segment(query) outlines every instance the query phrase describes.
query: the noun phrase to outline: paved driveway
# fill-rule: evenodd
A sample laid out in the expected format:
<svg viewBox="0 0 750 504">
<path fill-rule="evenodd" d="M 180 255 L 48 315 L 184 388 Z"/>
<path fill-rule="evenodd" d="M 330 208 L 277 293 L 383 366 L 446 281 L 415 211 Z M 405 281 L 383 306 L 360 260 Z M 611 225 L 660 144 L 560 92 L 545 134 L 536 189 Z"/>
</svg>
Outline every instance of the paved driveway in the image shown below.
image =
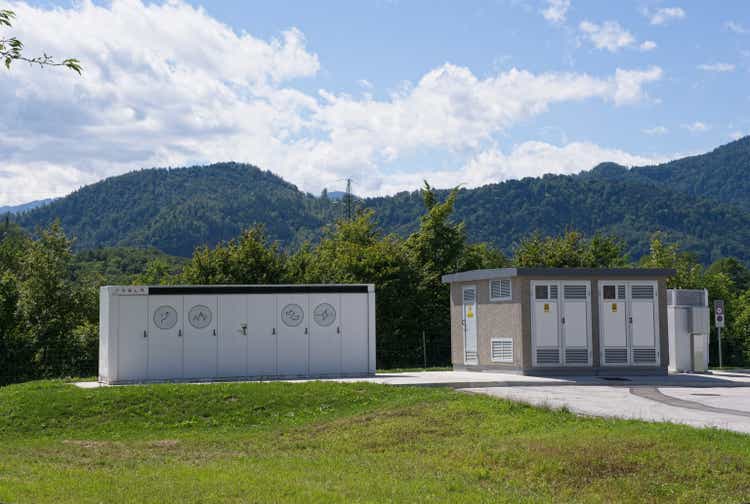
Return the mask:
<svg viewBox="0 0 750 504">
<path fill-rule="evenodd" d="M 660 380 L 633 379 L 629 381 L 618 381 L 617 385 L 596 384 L 592 378 L 585 378 L 563 385 L 550 385 L 506 387 L 473 387 L 460 389 L 467 392 L 480 393 L 535 405 L 556 408 L 565 407 L 573 412 L 584 415 L 679 423 L 699 427 L 712 427 L 750 434 L 750 374 L 717 374 L 709 379 L 687 375 L 664 377 Z"/>
</svg>

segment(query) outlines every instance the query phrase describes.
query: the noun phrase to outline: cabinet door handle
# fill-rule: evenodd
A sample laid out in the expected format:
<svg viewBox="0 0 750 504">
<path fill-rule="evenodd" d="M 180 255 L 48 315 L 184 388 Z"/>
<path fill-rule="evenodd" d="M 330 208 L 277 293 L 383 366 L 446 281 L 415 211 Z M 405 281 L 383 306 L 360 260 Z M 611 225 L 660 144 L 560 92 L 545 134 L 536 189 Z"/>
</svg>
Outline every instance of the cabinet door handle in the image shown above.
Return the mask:
<svg viewBox="0 0 750 504">
<path fill-rule="evenodd" d="M 178 337 L 182 337 L 182 331 L 180 328 L 178 331 Z"/>
<path fill-rule="evenodd" d="M 272 335 L 275 335 L 276 333 L 276 329 L 274 328 L 272 328 Z"/>
<path fill-rule="evenodd" d="M 143 337 L 145 338 L 149 337 L 148 336 L 147 330 L 144 330 L 143 333 Z"/>
<path fill-rule="evenodd" d="M 308 334 L 308 328 L 306 327 L 304 331 L 304 334 Z"/>
<path fill-rule="evenodd" d="M 628 317 L 628 321 L 631 325 L 633 322 L 632 316 L 630 317 Z"/>
<path fill-rule="evenodd" d="M 337 326 L 337 334 L 340 334 L 341 330 L 340 332 L 340 326 Z"/>
<path fill-rule="evenodd" d="M 217 336 L 217 332 L 216 329 L 213 329 L 212 332 L 213 336 Z"/>
<path fill-rule="evenodd" d="M 562 317 L 561 322 L 563 324 L 565 324 L 565 317 Z"/>
<path fill-rule="evenodd" d="M 243 335 L 247 336 L 247 326 L 246 324 L 242 324 L 241 327 L 241 331 Z"/>
</svg>

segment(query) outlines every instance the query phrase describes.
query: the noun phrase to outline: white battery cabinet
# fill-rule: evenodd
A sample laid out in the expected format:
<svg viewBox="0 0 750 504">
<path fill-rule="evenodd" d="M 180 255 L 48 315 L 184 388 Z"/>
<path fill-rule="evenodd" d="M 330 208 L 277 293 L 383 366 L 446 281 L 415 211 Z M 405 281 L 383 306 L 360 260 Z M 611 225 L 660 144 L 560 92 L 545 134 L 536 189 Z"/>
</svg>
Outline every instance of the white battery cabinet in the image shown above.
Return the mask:
<svg viewBox="0 0 750 504">
<path fill-rule="evenodd" d="M 363 376 L 375 374 L 375 292 L 372 284 L 320 285 L 230 285 L 208 286 L 104 286 L 100 291 L 99 382 L 117 384 L 162 381 L 176 381 Z"/>
</svg>

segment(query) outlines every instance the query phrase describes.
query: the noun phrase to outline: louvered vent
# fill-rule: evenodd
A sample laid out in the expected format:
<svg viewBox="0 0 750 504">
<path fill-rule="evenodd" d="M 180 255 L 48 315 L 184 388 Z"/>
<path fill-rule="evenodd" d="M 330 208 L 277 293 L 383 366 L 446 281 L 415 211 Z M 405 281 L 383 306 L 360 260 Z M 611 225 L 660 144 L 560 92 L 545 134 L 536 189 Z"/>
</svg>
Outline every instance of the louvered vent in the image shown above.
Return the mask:
<svg viewBox="0 0 750 504">
<path fill-rule="evenodd" d="M 632 299 L 653 299 L 654 295 L 654 290 L 653 286 L 649 285 L 633 285 L 631 289 Z"/>
<path fill-rule="evenodd" d="M 536 356 L 537 364 L 559 364 L 560 362 L 559 349 L 536 349 Z"/>
<path fill-rule="evenodd" d="M 633 359 L 634 363 L 654 363 L 656 360 L 656 349 L 633 349 Z"/>
<path fill-rule="evenodd" d="M 473 304 L 475 301 L 475 289 L 464 289 L 463 292 L 463 300 L 464 304 Z"/>
<path fill-rule="evenodd" d="M 490 296 L 492 300 L 507 299 L 511 299 L 511 283 L 510 279 L 502 279 L 500 280 L 494 280 L 490 281 Z"/>
<path fill-rule="evenodd" d="M 668 305 L 694 306 L 699 307 L 703 307 L 707 306 L 705 292 L 702 290 L 690 289 L 671 289 L 667 291 Z"/>
<path fill-rule="evenodd" d="M 617 298 L 621 300 L 624 300 L 626 296 L 626 286 L 624 285 L 619 285 L 617 288 Z"/>
<path fill-rule="evenodd" d="M 465 361 L 470 362 L 468 361 L 475 362 L 478 360 L 477 352 L 471 351 L 466 351 L 465 354 Z"/>
<path fill-rule="evenodd" d="M 574 364 L 584 365 L 588 364 L 588 349 L 565 349 L 565 358 L 566 364 Z"/>
<path fill-rule="evenodd" d="M 605 364 L 627 364 L 627 349 L 611 348 L 605 348 Z"/>
<path fill-rule="evenodd" d="M 513 362 L 513 340 L 510 338 L 497 338 L 491 340 L 491 360 L 497 362 Z"/>
<path fill-rule="evenodd" d="M 564 299 L 587 299 L 587 287 L 584 285 L 564 285 Z"/>
<path fill-rule="evenodd" d="M 558 289 L 557 285 L 551 285 L 550 288 L 550 299 L 557 299 L 558 297 Z"/>
</svg>

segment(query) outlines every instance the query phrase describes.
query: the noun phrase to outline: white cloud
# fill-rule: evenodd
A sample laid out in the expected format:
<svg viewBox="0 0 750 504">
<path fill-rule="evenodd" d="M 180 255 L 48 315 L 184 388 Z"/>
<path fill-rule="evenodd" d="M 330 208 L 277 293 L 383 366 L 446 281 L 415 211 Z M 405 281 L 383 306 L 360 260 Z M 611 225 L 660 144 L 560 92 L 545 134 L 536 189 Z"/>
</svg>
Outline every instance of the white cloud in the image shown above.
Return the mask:
<svg viewBox="0 0 750 504">
<path fill-rule="evenodd" d="M 644 52 L 654 50 L 657 46 L 657 45 L 654 41 L 648 40 L 640 44 L 639 49 Z"/>
<path fill-rule="evenodd" d="M 357 82 L 359 86 L 363 88 L 368 90 L 373 88 L 373 86 L 371 82 L 366 79 L 359 79 Z"/>
<path fill-rule="evenodd" d="M 647 12 L 647 16 L 649 17 L 651 25 L 662 25 L 674 20 L 685 18 L 687 13 L 681 7 L 668 7 L 666 8 L 661 8 L 651 13 Z"/>
<path fill-rule="evenodd" d="M 230 160 L 249 162 L 275 172 L 311 192 L 336 185 L 343 176 L 360 174 L 358 193 L 379 194 L 416 187 L 397 184 L 414 176 L 391 168 L 405 157 L 420 152 L 474 156 L 519 122 L 540 115 L 558 103 L 598 99 L 621 107 L 647 98 L 645 87 L 663 76 L 660 68 L 618 69 L 610 76 L 594 76 L 583 73 L 533 73 L 515 68 L 480 79 L 467 68 L 446 63 L 424 74 L 416 83 L 406 83 L 384 100 L 376 100 L 367 92 L 360 98 L 324 90 L 314 96 L 293 88 L 295 78 L 314 78 L 320 67 L 317 55 L 308 50 L 303 34 L 292 27 L 270 42 L 236 32 L 199 10 L 177 0 L 162 4 L 144 4 L 137 0 L 115 0 L 110 4 L 77 3 L 71 8 L 46 9 L 21 3 L 9 4 L 18 15 L 14 34 L 24 41 L 30 54 L 46 52 L 58 56 L 76 56 L 84 63 L 84 77 L 59 69 L 43 70 L 18 64 L 0 80 L 0 150 L 5 157 L 0 173 L 0 203 L 17 203 L 67 192 L 92 181 L 139 168 L 155 166 L 176 166 Z M 57 36 L 61 27 L 74 27 L 65 38 Z"/>
<path fill-rule="evenodd" d="M 560 24 L 565 22 L 567 13 L 571 4 L 570 0 L 547 0 L 547 8 L 541 11 L 544 18 L 548 21 L 554 24 Z"/>
<path fill-rule="evenodd" d="M 733 21 L 729 21 L 725 23 L 725 27 L 729 30 L 735 33 L 744 35 L 750 33 L 750 29 L 746 28 L 741 24 L 737 22 Z"/>
<path fill-rule="evenodd" d="M 698 132 L 705 132 L 709 130 L 710 126 L 704 123 L 699 121 L 694 122 L 689 124 L 684 124 L 681 126 L 691 132 L 697 133 Z"/>
<path fill-rule="evenodd" d="M 736 130 L 738 131 L 735 131 L 730 134 L 730 138 L 733 140 L 738 140 L 741 138 L 742 138 L 748 134 L 741 132 L 743 131 Z"/>
<path fill-rule="evenodd" d="M 665 127 L 660 125 L 651 128 L 647 128 L 642 130 L 643 133 L 654 136 L 655 135 L 662 135 L 667 134 L 669 130 Z"/>
<path fill-rule="evenodd" d="M 728 63 L 717 62 L 712 64 L 702 64 L 697 66 L 697 68 L 704 71 L 725 73 L 723 72 L 731 72 L 735 70 L 735 65 Z"/>
<path fill-rule="evenodd" d="M 582 21 L 578 27 L 597 49 L 605 49 L 611 52 L 615 52 L 623 48 L 631 46 L 635 43 L 635 38 L 616 21 L 604 21 L 601 25 L 588 21 Z"/>
</svg>

